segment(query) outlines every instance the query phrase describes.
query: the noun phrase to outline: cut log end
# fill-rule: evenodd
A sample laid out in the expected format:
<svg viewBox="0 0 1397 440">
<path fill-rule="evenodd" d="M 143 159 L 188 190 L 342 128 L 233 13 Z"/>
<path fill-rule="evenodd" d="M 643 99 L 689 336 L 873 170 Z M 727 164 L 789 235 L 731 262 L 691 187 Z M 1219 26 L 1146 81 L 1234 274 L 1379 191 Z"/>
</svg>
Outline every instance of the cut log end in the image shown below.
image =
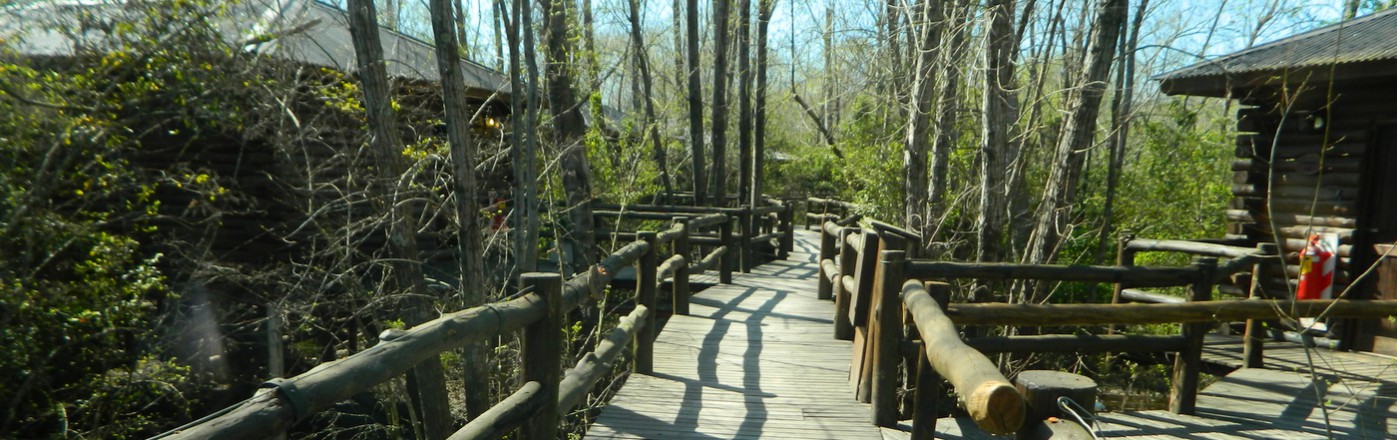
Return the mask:
<svg viewBox="0 0 1397 440">
<path fill-rule="evenodd" d="M 968 395 L 965 404 L 972 418 L 982 430 L 995 435 L 1011 434 L 1017 431 L 1023 423 L 1025 414 L 1025 401 L 1016 388 L 1008 382 L 985 382 Z"/>
</svg>

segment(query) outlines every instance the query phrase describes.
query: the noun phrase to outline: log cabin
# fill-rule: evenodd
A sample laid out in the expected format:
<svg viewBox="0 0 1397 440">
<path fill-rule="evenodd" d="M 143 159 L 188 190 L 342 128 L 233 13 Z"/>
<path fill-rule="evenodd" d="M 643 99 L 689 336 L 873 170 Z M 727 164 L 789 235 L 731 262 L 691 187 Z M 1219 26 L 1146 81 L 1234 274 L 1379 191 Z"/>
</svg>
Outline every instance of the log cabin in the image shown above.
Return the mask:
<svg viewBox="0 0 1397 440">
<path fill-rule="evenodd" d="M 1334 233 L 1339 239 L 1334 295 L 1355 284 L 1347 296 L 1354 299 L 1397 298 L 1397 271 L 1384 261 L 1372 275 L 1358 279 L 1397 238 L 1397 105 L 1397 46 L 1391 43 L 1397 32 L 1397 10 L 1388 10 L 1334 24 L 1205 61 L 1157 76 L 1162 91 L 1168 95 L 1222 98 L 1238 103 L 1236 139 L 1228 238 L 1239 244 L 1279 243 L 1286 257 L 1286 276 L 1276 273 L 1264 277 L 1263 286 L 1269 296 L 1289 295 L 1300 266 L 1296 263 L 1310 233 Z M 1341 347 L 1397 355 L 1397 327 L 1390 321 L 1342 324 L 1336 331 Z"/>
</svg>

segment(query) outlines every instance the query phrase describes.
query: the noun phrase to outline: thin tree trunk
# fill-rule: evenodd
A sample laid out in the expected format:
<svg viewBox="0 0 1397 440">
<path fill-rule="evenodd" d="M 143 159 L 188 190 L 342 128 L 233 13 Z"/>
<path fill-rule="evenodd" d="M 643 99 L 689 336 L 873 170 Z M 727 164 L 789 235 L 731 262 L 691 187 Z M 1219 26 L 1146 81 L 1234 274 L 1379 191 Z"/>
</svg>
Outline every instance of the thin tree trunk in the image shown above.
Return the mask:
<svg viewBox="0 0 1397 440">
<path fill-rule="evenodd" d="M 935 117 L 935 137 L 931 148 L 926 211 L 922 232 L 925 247 L 935 242 L 937 225 L 932 222 L 933 218 L 946 211 L 945 201 L 948 190 L 948 168 L 951 150 L 959 139 L 959 131 L 956 126 L 960 111 L 960 95 L 961 65 L 965 64 L 965 43 L 972 23 L 967 0 L 955 0 L 955 4 L 941 30 L 949 36 L 944 50 L 940 50 L 940 78 Z"/>
<path fill-rule="evenodd" d="M 429 6 L 440 75 L 453 171 L 456 212 L 458 222 L 457 245 L 459 268 L 458 288 L 464 309 L 485 303 L 485 295 L 483 290 L 488 280 L 485 275 L 483 260 L 484 254 L 480 236 L 480 224 L 476 199 L 478 188 L 475 175 L 476 147 L 471 135 L 471 112 L 467 105 L 466 86 L 459 56 L 459 44 L 453 31 L 452 0 L 431 0 Z M 490 402 L 485 350 L 482 343 L 467 343 L 462 349 L 463 383 L 466 391 L 465 400 L 468 417 L 473 419 L 490 408 Z"/>
<path fill-rule="evenodd" d="M 1059 140 L 1041 204 L 1036 212 L 1036 223 L 1033 235 L 1028 244 L 1025 261 L 1030 264 L 1040 264 L 1049 261 L 1055 252 L 1062 233 L 1070 229 L 1070 209 L 1076 201 L 1076 192 L 1081 171 L 1083 156 L 1094 141 L 1096 122 L 1108 78 L 1122 22 L 1127 14 L 1124 0 L 1101 0 L 1093 27 L 1090 45 L 1083 63 L 1085 69 L 1075 93 L 1070 96 L 1067 108 L 1071 110 L 1064 123 L 1064 131 Z M 1036 289 L 1023 300 L 1036 302 L 1038 294 Z"/>
<path fill-rule="evenodd" d="M 914 231 L 924 231 L 929 222 L 926 217 L 929 185 L 927 167 L 927 154 L 931 147 L 930 123 L 933 110 L 935 61 L 940 43 L 941 32 L 940 28 L 944 23 L 945 5 L 944 0 L 920 0 L 917 6 L 917 15 L 910 14 L 909 24 L 917 30 L 917 38 L 908 43 L 916 48 L 912 84 L 908 105 L 907 126 L 904 141 L 903 187 L 904 203 L 904 227 Z M 894 10 L 890 1 L 889 12 Z"/>
<path fill-rule="evenodd" d="M 500 71 L 506 71 L 506 63 L 504 46 L 505 42 L 502 33 L 505 17 L 502 4 L 498 2 L 492 2 L 493 22 L 494 40 L 496 52 L 496 69 Z"/>
<path fill-rule="evenodd" d="M 712 183 L 712 196 L 717 206 L 723 206 L 726 202 L 726 164 L 727 120 L 728 107 L 727 93 L 728 57 L 728 45 L 729 41 L 728 26 L 731 14 L 730 7 L 731 0 L 714 0 L 713 6 L 714 52 L 714 62 L 711 134 L 713 162 L 711 177 Z"/>
<path fill-rule="evenodd" d="M 586 128 L 573 87 L 573 78 L 568 64 L 572 57 L 572 51 L 568 36 L 569 8 L 565 0 L 540 0 L 541 12 L 545 20 L 545 37 L 544 42 L 546 58 L 545 71 L 548 88 L 549 109 L 552 115 L 554 140 L 560 151 L 560 167 L 571 227 L 567 235 L 565 255 L 569 255 L 563 269 L 564 274 L 580 272 L 596 262 L 591 203 L 592 192 L 590 170 L 585 153 L 584 139 Z"/>
<path fill-rule="evenodd" d="M 1004 183 L 1004 172 L 1008 167 L 1010 141 L 1013 137 L 1011 130 L 1018 113 L 1017 87 L 1014 83 L 1014 53 L 1018 50 L 1013 39 L 1014 0 L 991 0 L 985 12 L 987 25 L 986 66 L 980 158 L 982 181 L 980 192 L 980 211 L 976 223 L 978 231 L 977 250 L 977 262 L 1002 261 L 1004 255 L 1003 242 L 1008 195 Z"/>
<path fill-rule="evenodd" d="M 739 114 L 738 119 L 739 178 L 738 193 L 738 204 L 741 204 L 746 195 L 750 193 L 751 182 L 752 152 L 752 104 L 751 100 L 752 74 L 750 69 L 751 47 L 750 35 L 751 9 L 751 0 L 739 0 L 739 7 L 737 33 L 739 88 L 738 93 Z"/>
<path fill-rule="evenodd" d="M 762 194 L 762 181 L 764 157 L 766 125 L 768 34 L 769 24 L 774 8 L 776 0 L 758 0 L 758 18 L 756 66 L 756 79 L 754 111 L 754 138 L 752 156 L 753 166 L 751 167 L 752 177 L 751 193 L 749 197 L 749 202 L 752 206 L 756 206 Z"/>
<path fill-rule="evenodd" d="M 702 91 L 699 70 L 698 0 L 686 0 L 686 29 L 687 49 L 688 101 L 689 127 L 694 203 L 701 206 L 706 204 L 707 182 L 705 172 L 705 153 L 702 108 Z"/>
<path fill-rule="evenodd" d="M 1149 0 L 1141 0 L 1129 32 L 1123 32 L 1121 38 L 1125 40 L 1119 51 L 1117 71 L 1118 82 L 1112 104 L 1112 132 L 1105 199 L 1102 212 L 1103 223 L 1098 240 L 1096 261 L 1100 264 L 1105 264 L 1108 245 L 1114 232 L 1114 205 L 1118 190 L 1120 177 L 1123 166 L 1124 151 L 1127 144 L 1132 116 L 1135 58 L 1135 50 L 1138 44 L 1139 33 Z M 1125 26 L 1124 19 L 1120 25 Z"/>
<path fill-rule="evenodd" d="M 432 305 L 422 300 L 430 293 L 426 290 L 415 233 L 418 228 L 410 206 L 403 198 L 397 179 L 406 172 L 407 166 L 401 153 L 403 149 L 391 100 L 390 91 L 374 7 L 372 0 L 348 0 L 350 28 L 358 65 L 358 76 L 362 87 L 370 134 L 370 143 L 379 172 L 376 177 L 379 196 L 373 198 L 382 202 L 382 208 L 390 213 L 387 244 L 391 270 L 389 285 L 394 295 L 404 291 L 419 299 L 411 302 L 402 313 L 403 321 L 412 326 L 434 318 Z M 443 372 L 440 362 L 425 362 L 412 370 L 410 387 L 415 393 L 415 406 L 423 418 L 424 435 L 430 439 L 441 439 L 450 433 L 451 422 Z"/>
<path fill-rule="evenodd" d="M 652 143 L 653 153 L 662 187 L 667 201 L 673 191 L 664 148 L 658 128 L 653 95 L 653 81 L 649 67 L 648 54 L 644 41 L 644 35 L 640 15 L 638 0 L 627 0 L 629 11 L 628 17 L 631 25 L 631 33 L 635 62 L 640 78 L 641 87 L 643 92 L 644 124 Z"/>
</svg>

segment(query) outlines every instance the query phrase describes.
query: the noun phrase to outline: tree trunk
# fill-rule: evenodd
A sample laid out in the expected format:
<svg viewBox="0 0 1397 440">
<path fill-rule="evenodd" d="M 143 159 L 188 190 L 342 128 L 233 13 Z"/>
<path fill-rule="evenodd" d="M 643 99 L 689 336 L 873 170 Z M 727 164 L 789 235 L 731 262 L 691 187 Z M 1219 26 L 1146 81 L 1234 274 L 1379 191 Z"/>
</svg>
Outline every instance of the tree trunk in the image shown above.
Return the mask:
<svg viewBox="0 0 1397 440">
<path fill-rule="evenodd" d="M 1018 114 L 1017 88 L 1014 83 L 1014 54 L 1018 51 L 1013 36 L 1014 0 L 990 0 L 985 12 L 987 28 L 985 88 L 983 102 L 982 136 L 980 152 L 982 183 L 980 190 L 980 211 L 976 223 L 978 234 L 976 258 L 980 262 L 1003 261 L 1003 241 L 1008 197 L 1003 176 L 1009 165 L 1008 159 L 1013 126 Z"/>
<path fill-rule="evenodd" d="M 417 227 L 410 204 L 403 200 L 398 181 L 407 168 L 402 154 L 403 148 L 393 109 L 373 0 L 348 0 L 348 6 L 351 35 L 354 45 L 370 133 L 370 144 L 379 172 L 375 177 L 379 200 L 390 214 L 387 243 L 390 274 L 388 285 L 394 295 L 404 291 L 419 299 L 410 302 L 402 313 L 403 321 L 412 326 L 434 318 L 433 306 L 422 299 L 427 295 L 415 234 Z M 414 368 L 409 388 L 415 390 L 415 406 L 423 416 L 424 435 L 430 439 L 441 439 L 450 433 L 451 422 L 443 372 L 440 362 L 427 361 Z"/>
<path fill-rule="evenodd" d="M 945 0 L 920 0 L 915 15 L 910 14 L 909 24 L 917 29 L 917 38 L 908 43 L 916 48 L 912 84 L 908 105 L 907 126 L 904 143 L 903 191 L 904 197 L 904 227 L 913 231 L 924 231 L 929 221 L 926 217 L 929 185 L 927 170 L 927 154 L 931 146 L 930 119 L 933 103 L 935 60 L 940 45 L 941 27 L 944 21 Z M 890 1 L 889 12 L 894 10 Z"/>
<path fill-rule="evenodd" d="M 752 104 L 751 100 L 752 74 L 750 69 L 751 47 L 750 37 L 751 7 L 751 0 L 739 0 L 739 6 L 737 36 L 739 85 L 738 96 L 739 105 L 738 128 L 739 169 L 738 204 L 742 204 L 743 199 L 751 192 L 752 147 L 751 143 L 752 131 Z M 758 200 L 752 200 L 754 207 Z"/>
<path fill-rule="evenodd" d="M 700 81 L 699 64 L 698 0 L 686 0 L 686 20 L 688 95 L 689 130 L 694 201 L 695 205 L 706 205 L 707 182 L 705 172 L 705 153 L 702 108 L 702 90 Z"/>
<path fill-rule="evenodd" d="M 520 29 L 532 29 L 528 1 L 512 0 L 513 14 L 503 17 L 508 25 L 506 31 L 509 47 L 511 122 L 510 142 L 514 184 L 513 188 L 514 208 L 513 221 L 515 244 L 515 274 L 536 271 L 539 222 L 537 208 L 535 167 L 534 162 L 536 147 L 537 70 L 533 54 L 532 32 L 527 32 L 523 39 L 527 50 L 520 50 L 521 40 Z M 528 63 L 529 80 L 525 97 L 521 98 L 523 67 L 524 62 Z M 496 0 L 500 10 L 504 13 L 503 0 Z"/>
<path fill-rule="evenodd" d="M 754 110 L 754 137 L 752 157 L 753 165 L 751 169 L 752 175 L 752 183 L 749 201 L 755 207 L 761 196 L 765 143 L 766 123 L 767 57 L 769 23 L 773 13 L 775 0 L 758 0 L 758 20 L 756 66 L 756 84 Z"/>
<path fill-rule="evenodd" d="M 1033 235 L 1028 244 L 1025 261 L 1031 265 L 1048 262 L 1055 253 L 1061 232 L 1070 227 L 1070 209 L 1075 202 L 1084 154 L 1094 142 L 1096 122 L 1103 94 L 1107 86 L 1112 60 L 1122 23 L 1126 15 L 1125 0 L 1101 0 L 1093 27 L 1090 45 L 1083 63 L 1085 67 L 1075 92 L 1069 98 L 1067 107 L 1070 111 L 1064 123 L 1063 133 L 1059 139 L 1042 201 L 1035 213 L 1036 219 Z M 1025 300 L 1034 301 L 1037 295 L 1036 290 L 1027 294 Z"/>
<path fill-rule="evenodd" d="M 1119 49 L 1117 72 L 1117 85 L 1112 104 L 1112 134 L 1110 146 L 1106 191 L 1102 214 L 1103 222 L 1098 239 L 1096 260 L 1098 264 L 1104 264 L 1108 245 L 1114 233 L 1114 206 L 1123 165 L 1124 151 L 1127 144 L 1132 113 L 1135 59 L 1135 49 L 1138 44 L 1138 35 L 1149 0 L 1141 0 L 1133 23 L 1128 33 L 1122 33 L 1121 38 L 1125 40 Z M 1124 19 L 1120 25 L 1125 26 Z"/>
<path fill-rule="evenodd" d="M 629 11 L 628 17 L 631 25 L 631 34 L 636 67 L 639 72 L 641 86 L 643 93 L 644 123 L 652 144 L 653 152 L 663 190 L 667 200 L 673 191 L 664 148 L 658 129 L 653 96 L 653 80 L 649 69 L 648 54 L 644 41 L 643 28 L 640 19 L 638 0 L 627 0 Z"/>
<path fill-rule="evenodd" d="M 730 7 L 731 0 L 713 0 L 714 62 L 712 112 L 712 143 L 713 163 L 711 176 L 712 184 L 712 195 L 716 206 L 722 206 L 726 204 L 725 179 L 728 104 L 727 104 L 728 48 L 728 24 L 731 16 Z"/>
<path fill-rule="evenodd" d="M 483 261 L 484 254 L 480 236 L 479 207 L 477 201 L 478 188 L 475 175 L 476 147 L 471 135 L 472 113 L 467 105 L 466 86 L 459 58 L 458 42 L 453 31 L 452 0 L 431 0 L 429 4 L 444 103 L 449 145 L 454 174 L 453 178 L 458 226 L 457 237 L 459 269 L 458 287 L 464 309 L 485 303 L 486 279 Z M 482 343 L 468 343 L 462 348 L 463 382 L 466 391 L 465 400 L 468 417 L 472 419 L 488 410 L 491 404 L 486 366 L 486 354 Z"/>
<path fill-rule="evenodd" d="M 936 239 L 937 224 L 932 222 L 942 213 L 947 211 L 944 201 L 948 192 L 948 168 L 951 150 L 959 139 L 959 131 L 956 126 L 960 111 L 960 93 L 961 65 L 965 64 L 965 42 L 971 31 L 970 11 L 966 0 L 947 0 L 955 3 L 941 30 L 950 37 L 943 49 L 937 48 L 940 55 L 940 77 L 935 115 L 935 137 L 931 148 L 926 210 L 922 233 L 924 246 L 930 246 Z"/>
<path fill-rule="evenodd" d="M 545 37 L 544 42 L 546 57 L 545 72 L 548 88 L 549 109 L 552 115 L 554 140 L 560 151 L 560 167 L 571 227 L 566 238 L 568 247 L 563 254 L 569 256 L 563 266 L 563 273 L 570 274 L 584 270 L 596 262 L 591 203 L 592 192 L 590 170 L 585 153 L 584 139 L 586 127 L 574 92 L 571 71 L 568 65 L 572 52 L 568 36 L 569 9 L 567 2 L 556 0 L 540 0 L 541 12 L 545 20 Z"/>
</svg>

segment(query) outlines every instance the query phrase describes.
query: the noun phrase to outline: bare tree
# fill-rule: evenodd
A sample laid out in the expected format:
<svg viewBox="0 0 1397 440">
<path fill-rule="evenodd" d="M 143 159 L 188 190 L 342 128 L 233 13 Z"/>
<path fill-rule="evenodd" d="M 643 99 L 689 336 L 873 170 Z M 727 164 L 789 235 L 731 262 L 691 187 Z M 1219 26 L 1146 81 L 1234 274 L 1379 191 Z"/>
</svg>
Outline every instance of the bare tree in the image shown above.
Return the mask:
<svg viewBox="0 0 1397 440">
<path fill-rule="evenodd" d="M 751 168 L 752 176 L 749 203 L 755 207 L 761 196 L 766 127 L 766 107 L 768 44 L 768 36 L 769 24 L 773 13 L 775 0 L 758 0 L 758 20 L 756 66 L 756 81 L 754 109 L 754 139 L 752 156 L 753 164 Z"/>
<path fill-rule="evenodd" d="M 927 153 L 931 146 L 930 117 L 933 110 L 935 61 L 941 37 L 940 26 L 944 24 L 945 0 L 920 0 L 910 23 L 916 30 L 917 38 L 909 43 L 916 48 L 911 93 L 907 107 L 908 114 L 904 148 L 903 180 L 904 208 L 904 227 L 914 231 L 925 231 L 928 222 L 926 218 L 928 197 Z M 895 10 L 890 6 L 890 14 Z"/>
<path fill-rule="evenodd" d="M 1103 225 L 1098 237 L 1096 260 L 1105 263 L 1107 247 L 1114 230 L 1114 205 L 1124 160 L 1124 152 L 1128 139 L 1133 108 L 1135 64 L 1135 55 L 1140 29 L 1150 0 L 1141 0 L 1133 22 L 1128 32 L 1122 32 L 1121 37 L 1124 41 L 1120 48 L 1117 63 L 1116 88 L 1112 103 L 1112 134 L 1110 138 L 1109 160 L 1102 216 Z M 1124 19 L 1121 26 L 1125 26 Z"/>
<path fill-rule="evenodd" d="M 713 7 L 714 45 L 714 61 L 711 135 L 713 164 L 711 178 L 712 182 L 713 196 L 717 205 L 721 206 L 726 203 L 726 168 L 727 117 L 728 111 L 727 97 L 728 57 L 728 45 L 729 39 L 728 24 L 731 18 L 730 4 L 732 0 L 714 0 Z"/>
<path fill-rule="evenodd" d="M 459 267 L 458 287 L 463 307 L 472 307 L 484 303 L 486 278 L 483 261 L 483 249 L 480 236 L 480 224 L 476 199 L 478 188 L 474 171 L 476 162 L 476 146 L 471 134 L 471 112 L 467 105 L 466 86 L 459 57 L 460 51 L 457 37 L 452 28 L 453 21 L 451 0 L 431 0 L 429 4 L 445 111 L 448 140 L 452 160 L 457 224 L 457 248 Z M 485 365 L 486 354 L 481 343 L 470 343 L 462 348 L 463 377 L 467 414 L 472 419 L 488 410 L 490 403 Z"/>
<path fill-rule="evenodd" d="M 1002 246 L 1008 198 L 1003 176 L 1009 164 L 1008 158 L 1013 125 L 1018 113 L 1017 87 L 1014 78 L 1014 54 L 1017 50 L 1013 22 L 1015 6 L 1014 0 L 990 0 L 985 10 L 986 32 L 986 66 L 980 153 L 981 174 L 980 211 L 976 223 L 978 233 L 976 261 L 998 261 L 1004 259 Z"/>
<path fill-rule="evenodd" d="M 738 128 L 739 169 L 738 204 L 750 193 L 751 182 L 752 152 L 751 138 L 752 134 L 752 104 L 751 100 L 752 74 L 750 69 L 751 45 L 750 37 L 751 7 L 751 0 L 739 0 L 739 8 L 737 29 L 738 65 L 739 84 L 738 97 L 739 105 Z"/>
<path fill-rule="evenodd" d="M 585 269 L 595 262 L 595 242 L 591 202 L 592 192 L 590 171 L 583 142 L 586 128 L 573 87 L 573 78 L 568 64 L 572 57 L 572 46 L 568 39 L 569 3 L 556 0 L 539 0 L 544 20 L 546 62 L 545 71 L 548 89 L 549 110 L 552 114 L 554 141 L 560 151 L 560 167 L 571 227 L 564 253 L 569 255 L 563 273 L 571 273 Z"/>
<path fill-rule="evenodd" d="M 704 205 L 706 201 L 705 157 L 702 108 L 702 90 L 700 81 L 699 64 L 698 0 L 686 0 L 686 28 L 687 52 L 688 96 L 689 130 L 694 200 L 695 205 Z"/>
<path fill-rule="evenodd" d="M 1094 142 L 1096 123 L 1123 21 L 1127 15 L 1126 0 L 1101 0 L 1092 28 L 1089 48 L 1083 63 L 1085 67 L 1077 86 L 1069 97 L 1067 108 L 1069 112 L 1063 126 L 1063 132 L 1059 139 L 1041 203 L 1035 212 L 1036 224 L 1025 254 L 1025 261 L 1031 264 L 1040 264 L 1049 261 L 1063 233 L 1069 230 L 1070 210 L 1077 197 L 1077 191 L 1085 154 Z M 1036 294 L 1031 293 L 1024 301 L 1034 301 Z"/>
<path fill-rule="evenodd" d="M 653 82 L 648 59 L 648 53 L 644 41 L 644 36 L 640 13 L 639 0 L 627 0 L 629 12 L 628 17 L 631 27 L 631 35 L 636 67 L 639 73 L 643 97 L 644 119 L 643 124 L 652 143 L 653 153 L 666 199 L 671 195 L 673 191 L 664 148 L 657 125 L 653 93 Z"/>
<path fill-rule="evenodd" d="M 396 116 L 392 107 L 389 86 L 373 0 L 348 0 L 350 30 L 358 65 L 358 75 L 361 85 L 370 133 L 370 143 L 378 170 L 376 189 L 382 208 L 389 213 L 388 240 L 392 289 L 410 294 L 414 298 L 403 312 L 403 320 L 411 326 L 434 318 L 431 304 L 423 300 L 428 295 L 423 276 L 416 237 L 417 225 L 409 203 L 404 198 L 397 179 L 407 171 Z M 428 361 L 416 366 L 410 375 L 409 392 L 415 395 L 415 405 L 422 417 L 425 436 L 430 439 L 441 439 L 450 433 L 451 421 L 441 362 Z"/>
<path fill-rule="evenodd" d="M 965 44 L 971 25 L 968 0 L 945 0 L 956 2 L 940 30 L 950 38 L 943 38 L 943 45 L 939 52 L 939 75 L 938 94 L 934 117 L 935 136 L 931 147 L 926 209 L 922 232 L 925 245 L 931 245 L 935 240 L 933 217 L 945 211 L 944 201 L 948 192 L 948 167 L 951 149 L 959 139 L 959 130 L 955 127 L 960 111 L 960 81 L 962 74 L 961 68 L 966 54 Z"/>
</svg>

